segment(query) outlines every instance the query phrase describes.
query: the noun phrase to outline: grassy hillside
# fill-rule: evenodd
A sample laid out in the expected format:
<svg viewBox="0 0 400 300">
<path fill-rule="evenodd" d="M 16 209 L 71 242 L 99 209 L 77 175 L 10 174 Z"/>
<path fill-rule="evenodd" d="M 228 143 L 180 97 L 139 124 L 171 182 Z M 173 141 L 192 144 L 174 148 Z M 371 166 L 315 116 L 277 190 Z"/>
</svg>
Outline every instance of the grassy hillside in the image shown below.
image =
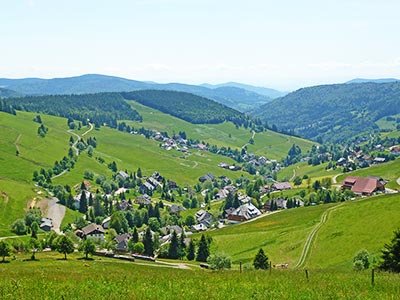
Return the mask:
<svg viewBox="0 0 400 300">
<path fill-rule="evenodd" d="M 17 260 L 3 265 L 2 269 L 7 271 L 0 273 L 0 279 L 1 291 L 3 295 L 10 295 L 16 299 L 83 299 L 119 299 L 123 298 L 142 299 L 197 299 L 201 297 L 211 299 L 341 299 L 396 299 L 400 291 L 398 283 L 400 279 L 399 274 L 377 273 L 375 286 L 371 286 L 369 272 L 351 272 L 311 271 L 309 282 L 304 275 L 304 271 L 274 271 L 270 274 L 264 271 L 246 271 L 242 273 L 238 271 L 216 272 L 195 268 L 190 270 L 173 268 L 167 265 L 138 262 L 132 263 L 104 258 L 87 261 L 80 260 L 78 254 L 73 255 L 66 261 L 57 259 L 62 255 L 51 253 L 38 253 L 37 258 L 41 261 L 23 261 L 27 256 L 18 256 Z"/>
<path fill-rule="evenodd" d="M 329 163 L 325 163 L 315 166 L 310 165 L 306 162 L 301 162 L 287 167 L 278 172 L 278 180 L 289 179 L 293 178 L 296 176 L 302 177 L 305 175 L 313 179 L 325 177 L 331 177 L 340 173 L 341 173 L 341 169 L 339 168 L 335 170 L 330 169 L 328 172 L 325 168 Z"/>
<path fill-rule="evenodd" d="M 334 142 L 349 139 L 360 134 L 365 134 L 380 130 L 375 122 L 384 117 L 400 114 L 400 82 L 394 82 L 390 83 L 371 83 L 324 85 L 300 89 L 281 98 L 275 100 L 254 111 L 254 115 L 262 118 L 270 124 L 274 124 L 280 129 L 291 130 L 306 138 L 316 140 L 320 138 Z"/>
<path fill-rule="evenodd" d="M 314 269 L 319 268 L 336 267 L 351 270 L 352 266 L 351 261 L 356 252 L 364 248 L 375 254 L 379 255 L 379 251 L 390 239 L 394 230 L 400 226 L 400 194 L 382 196 L 348 202 L 343 205 L 336 204 L 287 210 L 264 217 L 252 222 L 232 226 L 210 233 L 214 240 L 214 251 L 229 254 L 232 258 L 234 263 L 251 263 L 255 252 L 262 246 L 273 263 L 289 263 L 289 267 L 294 267 L 298 261 L 306 240 L 314 227 L 319 224 L 322 214 L 330 208 L 338 208 L 329 213 L 327 222 L 322 225 L 313 241 L 310 253 L 307 257 L 306 266 Z"/>
<path fill-rule="evenodd" d="M 311 268 L 341 268 L 348 269 L 352 268 L 352 259 L 359 250 L 364 249 L 379 257 L 384 244 L 388 242 L 393 236 L 393 231 L 400 226 L 400 194 L 382 196 L 369 198 L 347 203 L 346 204 L 330 214 L 328 221 L 325 225 L 321 227 L 316 240 L 312 248 L 308 266 Z"/>
<path fill-rule="evenodd" d="M 243 128 L 236 128 L 232 123 L 212 124 L 200 124 L 194 125 L 190 123 L 145 106 L 133 101 L 129 101 L 130 105 L 143 116 L 143 123 L 130 123 L 136 126 L 143 126 L 146 128 L 172 133 L 181 131 L 185 131 L 188 137 L 208 142 L 219 146 L 223 146 L 240 149 L 243 145 L 247 145 L 249 151 L 259 155 L 263 155 L 271 159 L 275 159 L 279 160 L 285 157 L 292 144 L 299 145 L 304 151 L 309 150 L 314 143 L 303 139 L 279 134 L 269 130 L 261 133 L 256 133 L 254 137 L 254 145 L 248 144 L 252 134 L 250 131 Z"/>
<path fill-rule="evenodd" d="M 363 177 L 370 176 L 379 176 L 389 181 L 386 186 L 386 187 L 394 189 L 400 189 L 400 185 L 396 182 L 399 177 L 400 179 L 400 159 L 395 159 L 397 160 L 392 161 L 382 164 L 375 165 L 368 168 L 358 170 L 340 175 L 337 179 L 338 183 L 340 183 L 348 176 L 359 176 Z"/>
<path fill-rule="evenodd" d="M 233 109 L 221 104 L 203 97 L 188 93 L 183 92 L 156 90 L 145 90 L 126 93 L 120 93 L 124 98 L 130 100 L 134 100 L 142 104 L 179 118 L 194 124 L 215 124 L 222 123 L 225 121 L 231 121 L 239 126 L 243 124 L 246 118 L 245 115 Z"/>
</svg>

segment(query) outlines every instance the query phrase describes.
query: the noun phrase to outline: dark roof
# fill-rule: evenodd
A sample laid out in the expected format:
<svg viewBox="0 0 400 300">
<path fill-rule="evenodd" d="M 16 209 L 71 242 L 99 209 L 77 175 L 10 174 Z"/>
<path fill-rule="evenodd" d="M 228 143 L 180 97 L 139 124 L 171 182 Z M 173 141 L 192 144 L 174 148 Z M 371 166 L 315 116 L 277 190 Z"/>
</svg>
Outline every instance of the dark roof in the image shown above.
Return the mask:
<svg viewBox="0 0 400 300">
<path fill-rule="evenodd" d="M 82 228 L 82 231 L 85 236 L 93 234 L 98 234 L 103 233 L 104 235 L 104 230 L 102 226 L 100 225 L 94 224 L 96 223 L 92 223 Z"/>
</svg>

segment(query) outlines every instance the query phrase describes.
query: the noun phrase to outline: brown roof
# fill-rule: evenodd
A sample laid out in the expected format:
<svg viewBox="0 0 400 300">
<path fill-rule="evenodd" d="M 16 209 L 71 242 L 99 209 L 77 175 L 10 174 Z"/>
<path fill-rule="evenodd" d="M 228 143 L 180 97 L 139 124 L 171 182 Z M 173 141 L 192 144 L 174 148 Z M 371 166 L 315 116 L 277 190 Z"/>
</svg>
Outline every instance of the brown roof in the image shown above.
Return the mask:
<svg viewBox="0 0 400 300">
<path fill-rule="evenodd" d="M 350 184 L 352 185 L 351 190 L 356 193 L 367 194 L 371 194 L 377 190 L 380 189 L 384 189 L 384 187 L 380 181 L 379 183 L 379 180 L 375 178 L 368 178 L 352 176 L 349 176 L 343 181 L 343 185 Z"/>
<path fill-rule="evenodd" d="M 85 236 L 93 234 L 103 233 L 104 235 L 104 230 L 102 226 L 100 225 L 94 224 L 96 223 L 92 223 L 82 228 L 82 231 Z"/>
</svg>

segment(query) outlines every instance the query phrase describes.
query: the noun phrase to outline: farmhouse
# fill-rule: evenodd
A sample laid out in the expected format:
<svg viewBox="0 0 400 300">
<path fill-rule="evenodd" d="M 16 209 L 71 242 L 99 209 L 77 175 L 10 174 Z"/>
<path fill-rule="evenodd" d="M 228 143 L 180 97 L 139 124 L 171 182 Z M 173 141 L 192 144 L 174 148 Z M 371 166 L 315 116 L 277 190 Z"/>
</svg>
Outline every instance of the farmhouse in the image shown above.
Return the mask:
<svg viewBox="0 0 400 300">
<path fill-rule="evenodd" d="M 102 222 L 102 224 L 101 224 L 104 229 L 109 229 L 109 225 L 110 223 L 111 217 L 106 217 Z"/>
<path fill-rule="evenodd" d="M 150 194 L 150 196 L 153 192 L 155 188 L 153 185 L 146 181 L 146 182 L 143 183 L 139 188 L 139 192 L 143 194 Z"/>
<path fill-rule="evenodd" d="M 372 177 L 366 177 L 348 176 L 343 180 L 342 187 L 343 190 L 350 190 L 359 195 L 371 195 L 375 192 L 380 191 L 384 191 L 385 189 L 384 184 L 378 179 L 380 178 Z"/>
<path fill-rule="evenodd" d="M 212 173 L 207 173 L 207 174 L 199 178 L 199 181 L 203 183 L 204 182 L 208 180 L 213 181 L 215 181 L 216 178 L 215 177 Z"/>
<path fill-rule="evenodd" d="M 151 197 L 149 195 L 145 194 L 142 195 L 135 198 L 134 203 L 138 204 L 147 205 L 151 204 Z"/>
<path fill-rule="evenodd" d="M 242 205 L 228 215 L 228 220 L 232 222 L 233 223 L 247 221 L 261 215 L 261 212 L 250 202 L 249 202 Z"/>
<path fill-rule="evenodd" d="M 276 182 L 271 186 L 272 190 L 279 191 L 292 189 L 292 187 L 290 183 L 288 182 Z"/>
<path fill-rule="evenodd" d="M 90 238 L 104 240 L 104 230 L 102 226 L 94 223 L 92 223 L 82 228 L 82 237 L 85 238 Z"/>
<path fill-rule="evenodd" d="M 44 230 L 45 231 L 51 231 L 51 230 L 53 226 L 53 224 L 52 219 L 46 218 L 42 218 L 41 220 L 40 229 Z"/>
<path fill-rule="evenodd" d="M 114 249 L 118 252 L 126 252 L 128 248 L 128 243 L 131 237 L 132 236 L 128 233 L 123 233 L 125 234 L 118 234 L 114 239 L 116 242 L 116 249 Z"/>
</svg>

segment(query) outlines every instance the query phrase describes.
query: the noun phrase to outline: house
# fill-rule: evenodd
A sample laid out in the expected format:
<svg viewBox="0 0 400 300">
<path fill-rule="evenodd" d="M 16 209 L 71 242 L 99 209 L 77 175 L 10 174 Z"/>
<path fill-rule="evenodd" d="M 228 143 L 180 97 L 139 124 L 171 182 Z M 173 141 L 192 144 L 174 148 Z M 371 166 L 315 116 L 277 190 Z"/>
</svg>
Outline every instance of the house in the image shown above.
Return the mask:
<svg viewBox="0 0 400 300">
<path fill-rule="evenodd" d="M 209 226 L 210 226 L 212 216 L 208 211 L 201 209 L 195 215 L 196 220 L 198 224 L 203 224 L 208 227 Z"/>
<path fill-rule="evenodd" d="M 213 181 L 215 181 L 216 178 L 215 177 L 212 173 L 207 173 L 207 174 L 199 178 L 199 181 L 203 183 L 204 182 L 208 180 Z"/>
<path fill-rule="evenodd" d="M 91 189 L 91 185 L 89 181 L 88 180 L 84 180 L 83 182 L 86 190 L 90 190 Z"/>
<path fill-rule="evenodd" d="M 170 206 L 170 214 L 174 214 L 176 215 L 180 213 L 180 212 L 185 210 L 186 209 L 182 206 L 173 204 L 173 205 Z"/>
<path fill-rule="evenodd" d="M 118 252 L 127 252 L 128 250 L 128 244 L 131 237 L 132 236 L 128 233 L 123 233 L 125 234 L 118 234 L 114 239 L 116 242 L 116 249 L 114 249 Z"/>
<path fill-rule="evenodd" d="M 264 209 L 267 211 L 271 211 L 272 203 L 275 202 L 276 204 L 276 208 L 279 209 L 286 209 L 287 200 L 283 198 L 272 198 L 274 199 L 267 200 L 264 204 Z M 304 206 L 304 203 L 303 204 Z"/>
<path fill-rule="evenodd" d="M 276 191 L 280 191 L 292 189 L 292 187 L 290 183 L 288 182 L 276 182 L 272 184 L 271 188 Z"/>
<path fill-rule="evenodd" d="M 201 224 L 193 225 L 192 228 L 194 231 L 203 231 L 207 230 L 207 226 L 202 223 Z"/>
<path fill-rule="evenodd" d="M 111 217 L 106 217 L 102 222 L 101 224 L 104 229 L 109 229 L 109 225 L 110 223 Z"/>
<path fill-rule="evenodd" d="M 53 226 L 53 222 L 52 219 L 48 218 L 42 218 L 41 220 L 40 229 L 44 230 L 45 231 L 51 231 Z"/>
<path fill-rule="evenodd" d="M 133 210 L 133 208 L 131 204 L 126 200 L 123 200 L 117 204 L 117 209 L 122 211 Z"/>
<path fill-rule="evenodd" d="M 340 166 L 344 166 L 345 165 L 347 161 L 346 158 L 342 157 L 337 160 L 337 165 Z"/>
<path fill-rule="evenodd" d="M 395 156 L 399 156 L 400 154 L 400 146 L 394 146 L 390 148 L 390 150 L 391 154 Z"/>
<path fill-rule="evenodd" d="M 154 177 L 149 177 L 147 180 L 147 182 L 151 184 L 154 188 L 157 188 L 160 184 L 157 179 L 153 178 Z M 161 180 L 162 182 L 162 178 L 161 176 Z"/>
<path fill-rule="evenodd" d="M 262 157 L 259 157 L 258 161 L 260 165 L 266 165 L 267 164 L 267 160 L 264 156 L 260 156 Z"/>
<path fill-rule="evenodd" d="M 142 195 L 135 198 L 134 203 L 144 205 L 150 205 L 152 203 L 151 198 L 149 195 L 145 194 Z"/>
<path fill-rule="evenodd" d="M 251 201 L 251 197 L 250 197 L 247 195 L 240 195 L 238 198 L 238 199 L 242 204 L 247 203 Z"/>
<path fill-rule="evenodd" d="M 229 192 L 227 190 L 223 189 L 221 189 L 214 197 L 215 200 L 222 200 L 226 198 L 228 196 Z"/>
<path fill-rule="evenodd" d="M 262 194 L 265 194 L 269 192 L 270 191 L 270 187 L 269 185 L 265 185 L 259 188 L 259 192 Z"/>
<path fill-rule="evenodd" d="M 104 240 L 104 228 L 100 225 L 93 223 L 92 223 L 82 228 L 82 237 L 85 238 L 90 238 Z"/>
<path fill-rule="evenodd" d="M 167 235 L 173 232 L 174 231 L 179 235 L 183 233 L 183 228 L 177 225 L 168 225 L 164 227 L 163 227 L 160 229 L 163 234 L 163 235 Z"/>
<path fill-rule="evenodd" d="M 223 214 L 224 219 L 225 218 L 228 218 L 229 215 L 233 213 L 236 209 L 233 207 L 230 208 L 225 210 Z"/>
<path fill-rule="evenodd" d="M 179 188 L 176 182 L 175 182 L 171 180 L 169 180 L 167 184 L 168 184 L 168 188 L 171 190 L 175 190 Z"/>
<path fill-rule="evenodd" d="M 139 188 L 139 192 L 143 194 L 147 194 L 151 195 L 153 192 L 155 188 L 153 185 L 146 181 L 146 182 L 143 183 Z"/>
<path fill-rule="evenodd" d="M 218 164 L 218 167 L 222 168 L 227 169 L 229 168 L 229 164 L 221 162 Z"/>
<path fill-rule="evenodd" d="M 240 206 L 236 209 L 229 215 L 228 216 L 228 220 L 233 223 L 247 221 L 261 215 L 261 212 L 250 202 L 249 202 Z"/>
<path fill-rule="evenodd" d="M 119 171 L 118 174 L 119 175 L 124 179 L 127 179 L 129 177 L 129 173 L 128 175 L 125 171 Z"/>
<path fill-rule="evenodd" d="M 229 170 L 234 171 L 242 170 L 241 169 L 241 167 L 240 166 L 232 165 L 233 166 L 229 166 Z"/>
<path fill-rule="evenodd" d="M 384 163 L 386 160 L 385 158 L 380 157 L 376 157 L 375 159 L 374 157 L 373 163 L 376 164 Z"/>
<path fill-rule="evenodd" d="M 342 187 L 343 190 L 350 190 L 359 195 L 371 195 L 375 192 L 380 191 L 384 191 L 385 189 L 384 185 L 378 178 L 374 177 L 366 177 L 348 176 L 343 180 Z"/>
</svg>

